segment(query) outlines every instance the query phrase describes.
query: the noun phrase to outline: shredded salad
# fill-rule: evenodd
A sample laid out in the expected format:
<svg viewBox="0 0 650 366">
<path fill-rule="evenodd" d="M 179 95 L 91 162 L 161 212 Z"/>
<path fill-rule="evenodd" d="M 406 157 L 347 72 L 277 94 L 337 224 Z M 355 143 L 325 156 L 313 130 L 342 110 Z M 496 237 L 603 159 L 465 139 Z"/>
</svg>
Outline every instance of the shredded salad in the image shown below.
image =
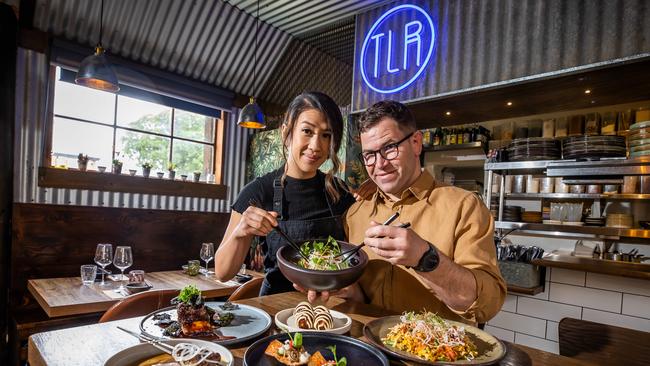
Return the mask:
<svg viewBox="0 0 650 366">
<path fill-rule="evenodd" d="M 464 328 L 449 324 L 443 319 L 431 312 L 425 312 L 418 314 L 411 312 L 406 312 L 400 318 L 401 322 L 390 328 L 388 334 L 382 340 L 384 344 L 414 355 L 424 360 L 436 362 L 440 361 L 473 360 L 478 354 L 476 347 L 467 336 Z"/>
<path fill-rule="evenodd" d="M 341 247 L 335 239 L 329 236 L 326 242 L 318 241 L 308 241 L 302 244 L 300 248 L 301 252 L 307 256 L 309 260 L 302 259 L 297 263 L 304 268 L 318 270 L 338 270 L 348 268 L 348 263 L 342 261 L 342 258 L 335 258 L 335 256 L 341 253 Z"/>
</svg>

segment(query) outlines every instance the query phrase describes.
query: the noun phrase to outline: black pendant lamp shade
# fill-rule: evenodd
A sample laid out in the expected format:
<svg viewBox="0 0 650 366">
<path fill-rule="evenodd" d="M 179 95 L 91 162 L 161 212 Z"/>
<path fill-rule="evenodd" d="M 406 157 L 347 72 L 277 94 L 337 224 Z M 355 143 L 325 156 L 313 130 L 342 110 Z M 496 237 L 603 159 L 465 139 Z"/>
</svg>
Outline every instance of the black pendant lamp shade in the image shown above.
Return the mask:
<svg viewBox="0 0 650 366">
<path fill-rule="evenodd" d="M 258 129 L 265 128 L 266 126 L 263 113 L 261 109 L 257 103 L 255 103 L 255 99 L 251 97 L 249 102 L 240 112 L 237 124 L 242 127 L 249 128 Z"/>
<path fill-rule="evenodd" d="M 104 53 L 104 49 L 98 45 L 94 54 L 87 57 L 83 60 L 76 76 L 75 81 L 77 84 L 104 91 L 117 92 L 119 89 L 118 80 L 116 75 L 110 65 Z"/>
<path fill-rule="evenodd" d="M 102 0 L 100 14 L 100 24 L 99 41 L 95 49 L 95 53 L 85 58 L 82 62 L 80 66 L 75 79 L 75 83 L 81 85 L 100 90 L 114 92 L 120 91 L 117 77 L 109 63 L 105 55 L 103 47 L 101 45 L 103 26 L 103 0 Z"/>
<path fill-rule="evenodd" d="M 264 119 L 264 115 L 259 105 L 255 103 L 255 99 L 252 95 L 249 102 L 241 111 L 239 115 L 237 124 L 242 127 L 256 129 L 261 129 L 266 127 Z M 254 72 L 254 82 L 257 82 L 256 74 L 257 66 L 257 51 L 258 47 L 257 42 L 257 38 L 259 31 L 259 0 L 257 2 L 257 13 L 255 37 L 254 64 L 253 74 Z"/>
</svg>

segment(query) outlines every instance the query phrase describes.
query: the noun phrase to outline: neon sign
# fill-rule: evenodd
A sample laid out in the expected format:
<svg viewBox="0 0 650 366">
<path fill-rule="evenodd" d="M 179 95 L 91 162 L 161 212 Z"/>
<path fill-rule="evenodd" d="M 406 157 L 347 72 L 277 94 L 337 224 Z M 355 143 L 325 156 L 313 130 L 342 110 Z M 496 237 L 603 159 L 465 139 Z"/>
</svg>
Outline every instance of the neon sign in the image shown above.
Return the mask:
<svg viewBox="0 0 650 366">
<path fill-rule="evenodd" d="M 390 9 L 374 22 L 365 36 L 360 54 L 359 69 L 364 82 L 368 87 L 377 92 L 385 94 L 397 92 L 409 86 L 424 72 L 432 56 L 435 42 L 435 30 L 431 16 L 419 6 L 408 4 L 403 4 Z"/>
</svg>

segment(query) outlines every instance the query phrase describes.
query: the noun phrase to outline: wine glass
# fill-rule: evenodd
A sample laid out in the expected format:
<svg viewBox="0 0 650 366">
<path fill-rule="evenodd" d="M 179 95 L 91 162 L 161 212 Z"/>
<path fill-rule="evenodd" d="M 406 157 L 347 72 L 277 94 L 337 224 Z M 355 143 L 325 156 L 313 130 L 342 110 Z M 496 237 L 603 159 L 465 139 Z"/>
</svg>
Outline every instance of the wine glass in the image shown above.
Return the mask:
<svg viewBox="0 0 650 366">
<path fill-rule="evenodd" d="M 208 270 L 208 264 L 214 257 L 214 247 L 213 243 L 203 243 L 201 249 L 200 253 L 200 257 L 204 262 L 205 260 L 206 264 L 205 275 L 207 276 L 212 272 Z"/>
<path fill-rule="evenodd" d="M 112 249 L 112 244 L 101 243 L 97 245 L 96 250 L 94 261 L 102 268 L 102 277 L 101 281 L 100 286 L 105 286 L 104 276 L 105 278 L 105 267 L 112 263 L 113 252 Z"/>
<path fill-rule="evenodd" d="M 113 262 L 114 266 L 120 269 L 121 271 L 120 283 L 120 287 L 115 291 L 120 292 L 125 289 L 124 284 L 124 270 L 131 266 L 133 263 L 132 251 L 130 246 L 118 246 L 116 249 L 115 256 Z"/>
</svg>

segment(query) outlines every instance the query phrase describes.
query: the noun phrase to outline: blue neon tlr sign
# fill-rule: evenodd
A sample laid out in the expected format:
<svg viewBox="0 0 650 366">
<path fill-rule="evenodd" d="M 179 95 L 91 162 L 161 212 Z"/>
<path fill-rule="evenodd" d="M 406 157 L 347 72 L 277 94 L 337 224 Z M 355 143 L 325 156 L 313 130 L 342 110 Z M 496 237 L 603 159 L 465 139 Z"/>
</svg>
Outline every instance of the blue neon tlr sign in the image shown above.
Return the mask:
<svg viewBox="0 0 650 366">
<path fill-rule="evenodd" d="M 361 50 L 359 65 L 361 75 L 365 84 L 374 91 L 385 94 L 397 92 L 409 86 L 424 72 L 432 56 L 436 37 L 433 21 L 430 15 L 420 7 L 412 4 L 404 4 L 392 8 L 384 13 L 374 22 L 365 36 Z"/>
</svg>

